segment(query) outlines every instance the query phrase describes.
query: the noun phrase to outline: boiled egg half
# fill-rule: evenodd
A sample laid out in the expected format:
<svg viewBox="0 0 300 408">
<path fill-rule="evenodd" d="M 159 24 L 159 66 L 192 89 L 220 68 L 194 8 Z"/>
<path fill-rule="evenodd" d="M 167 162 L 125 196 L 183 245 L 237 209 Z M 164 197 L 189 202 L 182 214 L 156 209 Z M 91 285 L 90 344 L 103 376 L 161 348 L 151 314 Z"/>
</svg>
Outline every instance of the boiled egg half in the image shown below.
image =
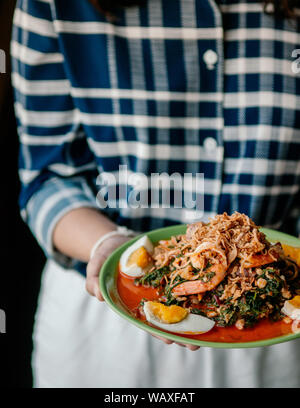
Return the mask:
<svg viewBox="0 0 300 408">
<path fill-rule="evenodd" d="M 145 235 L 125 250 L 120 259 L 120 266 L 122 273 L 123 273 L 131 277 L 139 277 L 145 274 L 149 268 L 152 264 L 152 258 L 151 256 L 154 250 L 153 245 L 149 238 Z"/>
<path fill-rule="evenodd" d="M 167 306 L 157 301 L 148 301 L 144 303 L 144 311 L 147 321 L 156 326 L 167 331 L 184 334 L 195 335 L 207 332 L 212 329 L 215 324 L 214 321 L 205 317 L 191 313 L 186 309 L 176 305 Z"/>
<path fill-rule="evenodd" d="M 284 305 L 281 311 L 286 315 L 292 319 L 295 320 L 300 320 L 300 296 L 298 295 L 289 300 L 285 301 Z"/>
</svg>

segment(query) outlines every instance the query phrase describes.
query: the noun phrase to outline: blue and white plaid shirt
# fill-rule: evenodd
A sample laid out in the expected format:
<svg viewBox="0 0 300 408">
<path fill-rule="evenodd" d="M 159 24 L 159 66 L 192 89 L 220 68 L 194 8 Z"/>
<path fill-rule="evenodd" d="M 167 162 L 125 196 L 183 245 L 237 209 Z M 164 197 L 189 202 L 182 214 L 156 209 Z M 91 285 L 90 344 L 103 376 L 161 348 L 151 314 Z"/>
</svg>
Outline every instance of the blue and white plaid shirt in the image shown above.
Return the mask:
<svg viewBox="0 0 300 408">
<path fill-rule="evenodd" d="M 204 220 L 217 213 L 239 211 L 251 216 L 257 223 L 296 234 L 300 211 L 300 78 L 296 57 L 300 47 L 299 20 L 292 21 L 277 19 L 264 13 L 262 3 L 256 0 L 223 0 L 218 4 L 213 0 L 149 0 L 145 8 L 135 7 L 119 12 L 117 21 L 110 23 L 86 0 L 19 0 L 15 14 L 12 47 L 14 88 L 21 147 L 20 151 L 21 203 L 22 213 L 47 255 L 67 264 L 67 260 L 53 251 L 51 237 L 55 224 L 70 209 L 86 206 L 97 208 L 96 197 L 97 191 L 96 178 L 100 172 L 117 172 L 119 165 L 127 165 L 130 173 L 204 173 Z M 158 208 L 106 208 L 106 213 L 119 224 L 141 231 L 187 221 L 187 210 Z"/>
</svg>

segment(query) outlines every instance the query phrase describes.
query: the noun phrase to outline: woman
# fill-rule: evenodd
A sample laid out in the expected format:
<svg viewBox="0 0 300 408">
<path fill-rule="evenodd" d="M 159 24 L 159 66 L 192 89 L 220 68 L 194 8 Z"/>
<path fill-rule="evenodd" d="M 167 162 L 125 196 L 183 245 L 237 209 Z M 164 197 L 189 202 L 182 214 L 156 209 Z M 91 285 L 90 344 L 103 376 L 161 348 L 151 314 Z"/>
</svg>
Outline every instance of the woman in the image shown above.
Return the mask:
<svg viewBox="0 0 300 408">
<path fill-rule="evenodd" d="M 113 9 L 108 1 L 72 0 L 72 7 L 67 0 L 20 0 L 15 14 L 12 52 L 14 67 L 13 79 L 21 144 L 20 163 L 22 213 L 49 259 L 43 278 L 34 337 L 35 347 L 33 364 L 36 387 L 267 387 L 299 387 L 300 342 L 295 341 L 262 349 L 240 350 L 221 350 L 202 348 L 192 354 L 186 347 L 169 346 L 128 324 L 115 315 L 103 304 L 97 278 L 104 259 L 117 247 L 129 238 L 130 232 L 117 230 L 117 226 L 125 226 L 136 232 L 194 220 L 186 209 L 130 208 L 116 198 L 101 210 L 96 200 L 100 173 L 117 175 L 119 166 L 125 166 L 131 174 L 172 173 L 204 173 L 204 221 L 216 213 L 238 211 L 246 213 L 259 224 L 298 234 L 300 170 L 299 76 L 293 51 L 299 48 L 299 11 L 288 1 L 270 1 L 266 4 L 250 0 L 178 0 L 118 1 Z"/>
</svg>

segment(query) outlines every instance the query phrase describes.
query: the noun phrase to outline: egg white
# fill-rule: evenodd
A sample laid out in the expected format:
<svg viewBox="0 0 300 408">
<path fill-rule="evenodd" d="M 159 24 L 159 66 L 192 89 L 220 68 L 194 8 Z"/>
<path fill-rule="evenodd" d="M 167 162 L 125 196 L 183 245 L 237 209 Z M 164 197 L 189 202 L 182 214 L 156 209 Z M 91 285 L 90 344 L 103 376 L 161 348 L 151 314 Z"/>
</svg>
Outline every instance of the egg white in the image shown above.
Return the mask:
<svg viewBox="0 0 300 408">
<path fill-rule="evenodd" d="M 154 249 L 152 243 L 146 235 L 142 237 L 129 247 L 125 250 L 120 259 L 120 263 L 121 271 L 127 275 L 133 277 L 139 277 L 144 275 L 145 274 L 145 270 L 140 267 L 139 266 L 134 264 L 129 266 L 127 266 L 128 261 L 132 253 L 143 246 L 146 249 L 148 253 L 152 254 Z"/>
<path fill-rule="evenodd" d="M 289 317 L 294 320 L 300 320 L 300 308 L 298 308 L 293 305 L 287 300 L 288 301 L 285 301 L 284 305 L 281 310 L 282 312 L 283 313 Z"/>
<path fill-rule="evenodd" d="M 189 313 L 184 319 L 177 323 L 169 323 L 171 324 L 161 322 L 152 312 L 150 308 L 150 303 L 145 301 L 144 307 L 144 311 L 147 321 L 155 326 L 165 330 L 177 333 L 194 335 L 201 334 L 207 332 L 212 329 L 215 324 L 213 320 L 207 318 L 199 315 Z"/>
</svg>

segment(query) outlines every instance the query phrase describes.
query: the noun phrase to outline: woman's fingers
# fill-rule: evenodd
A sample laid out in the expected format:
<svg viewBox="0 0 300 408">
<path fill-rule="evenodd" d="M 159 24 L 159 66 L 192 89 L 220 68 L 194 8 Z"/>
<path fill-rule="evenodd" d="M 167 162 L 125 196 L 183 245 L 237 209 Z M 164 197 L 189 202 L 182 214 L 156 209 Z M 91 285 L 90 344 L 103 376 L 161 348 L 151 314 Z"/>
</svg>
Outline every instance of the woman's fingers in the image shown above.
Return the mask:
<svg viewBox="0 0 300 408">
<path fill-rule="evenodd" d="M 175 342 L 175 344 L 177 344 L 179 346 L 187 348 L 192 351 L 195 351 L 199 349 L 201 347 L 192 345 L 189 344 L 186 344 Z"/>
<path fill-rule="evenodd" d="M 165 344 L 169 345 L 175 343 L 172 341 L 157 335 L 151 334 L 151 335 L 159 340 L 164 342 Z"/>
<path fill-rule="evenodd" d="M 175 344 L 179 346 L 187 348 L 192 351 L 195 351 L 199 349 L 201 347 L 192 345 L 180 343 L 172 341 L 157 335 L 151 334 L 151 335 L 159 340 L 163 341 L 165 344 L 169 345 L 174 343 Z"/>
<path fill-rule="evenodd" d="M 96 277 L 87 277 L 86 282 L 86 289 L 90 295 L 94 296 L 100 301 L 104 301 L 104 299 L 102 295 L 99 287 L 98 278 Z"/>
<path fill-rule="evenodd" d="M 100 301 L 104 301 L 104 299 L 101 293 L 99 286 L 99 282 L 98 277 L 87 277 L 86 282 L 86 289 L 90 295 L 94 296 Z"/>
<path fill-rule="evenodd" d="M 98 253 L 90 260 L 87 266 L 86 287 L 86 289 L 90 295 L 94 296 L 100 301 L 104 301 L 104 298 L 102 296 L 99 286 L 99 276 L 100 270 L 106 258 L 107 257 L 103 255 L 105 254 Z"/>
<path fill-rule="evenodd" d="M 186 346 L 189 350 L 194 351 L 198 350 L 200 347 L 198 346 L 190 345 L 186 345 Z"/>
<path fill-rule="evenodd" d="M 93 256 L 90 260 L 87 266 L 86 285 L 86 289 L 90 295 L 94 296 L 100 301 L 105 301 L 101 293 L 99 286 L 99 277 L 100 271 L 105 261 L 110 254 L 118 247 L 129 239 L 128 237 L 120 236 L 116 236 L 108 239 L 96 250 Z"/>
<path fill-rule="evenodd" d="M 187 347 L 183 344 L 175 342 L 175 344 L 181 347 Z"/>
</svg>

